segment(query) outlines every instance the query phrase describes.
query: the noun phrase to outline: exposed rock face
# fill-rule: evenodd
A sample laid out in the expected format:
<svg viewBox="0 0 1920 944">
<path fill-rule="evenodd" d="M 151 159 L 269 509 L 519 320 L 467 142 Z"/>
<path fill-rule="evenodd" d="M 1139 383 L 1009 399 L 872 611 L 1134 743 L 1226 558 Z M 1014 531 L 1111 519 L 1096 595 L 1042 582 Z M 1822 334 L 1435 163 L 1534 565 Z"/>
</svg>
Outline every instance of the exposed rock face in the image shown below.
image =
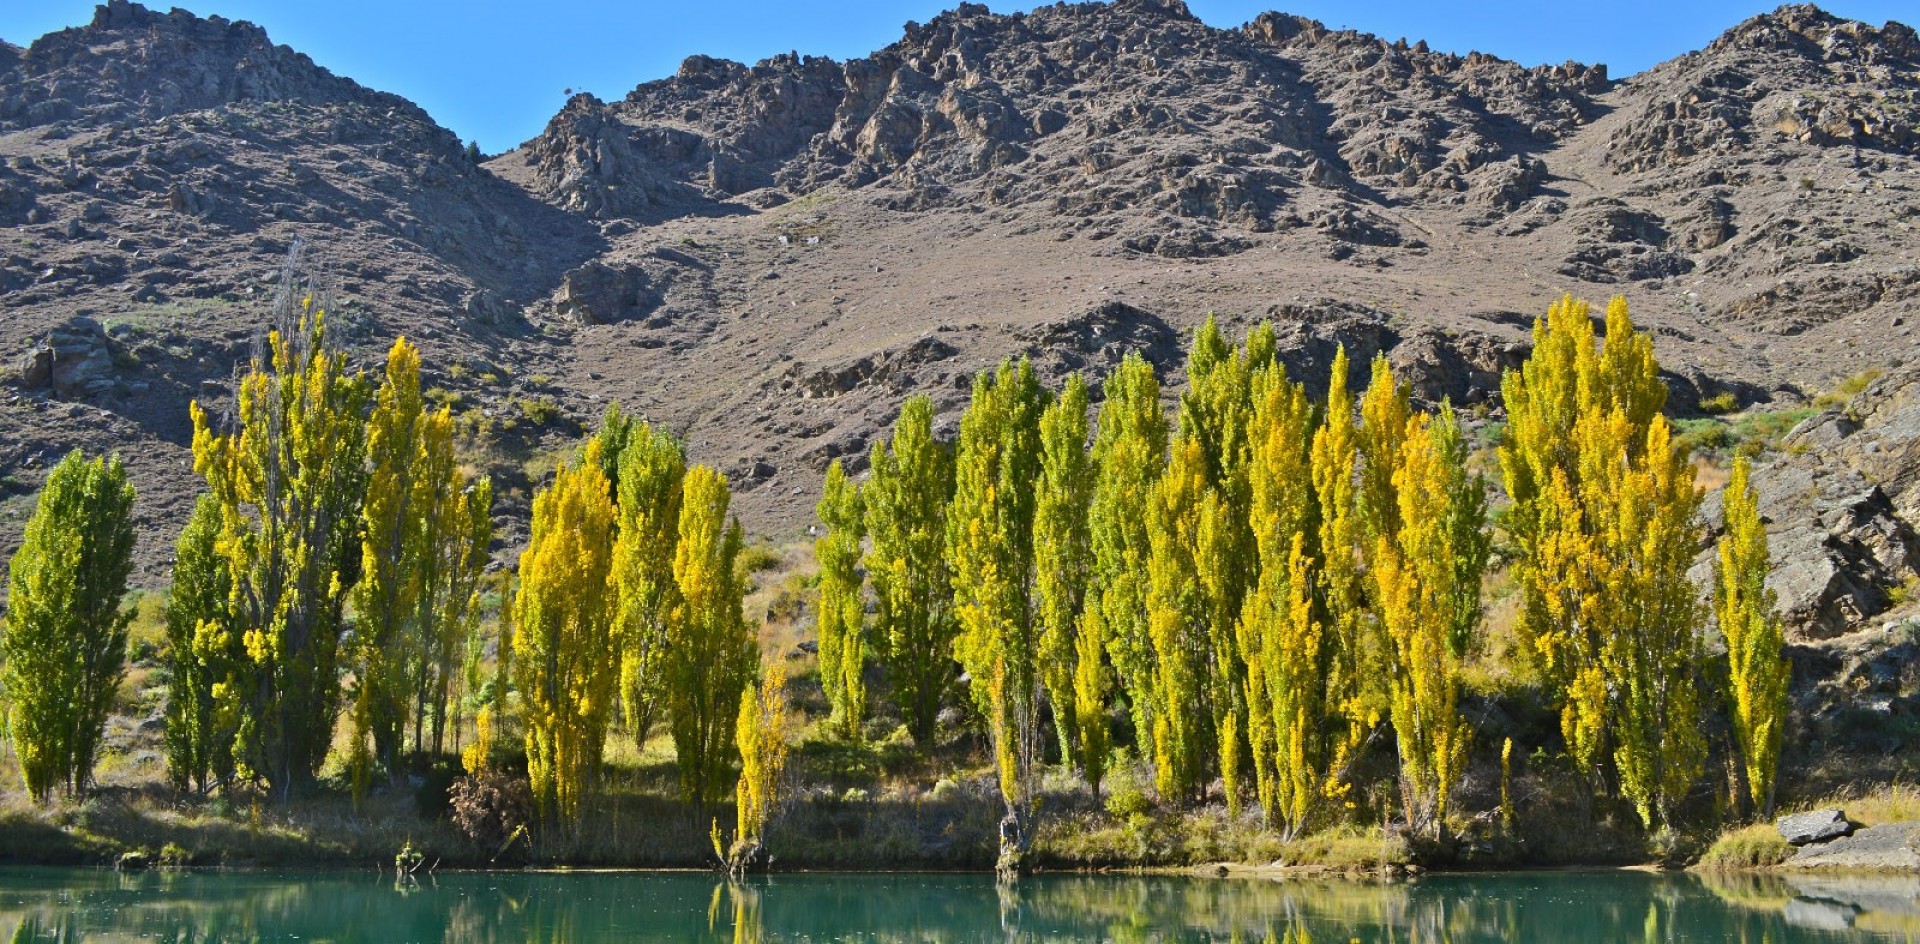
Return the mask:
<svg viewBox="0 0 1920 944">
<path fill-rule="evenodd" d="M 1920 429 L 1920 364 L 1880 377 L 1846 406 L 1813 416 L 1786 437 L 1786 456 L 1756 470 L 1754 481 L 1768 525 L 1770 549 L 1777 567 L 1769 579 L 1789 626 L 1801 635 L 1818 638 L 1840 635 L 1887 608 L 1895 594 L 1920 575 Z M 1718 520 L 1717 498 L 1705 510 L 1709 520 Z"/>
<path fill-rule="evenodd" d="M 202 19 L 180 9 L 163 14 L 124 0 L 114 0 L 99 6 L 90 25 L 44 35 L 25 50 L 0 59 L 9 79 L 0 85 L 0 131 L 68 122 L 97 126 L 145 122 L 175 114 L 244 102 L 299 102 L 311 105 L 357 104 L 386 111 L 404 112 L 410 120 L 426 121 L 425 113 L 402 97 L 371 91 L 315 65 L 307 56 L 270 42 L 265 31 L 254 24 L 214 16 Z"/>
<path fill-rule="evenodd" d="M 1794 846 L 1805 846 L 1811 843 L 1817 843 L 1847 835 L 1854 829 L 1841 809 L 1823 809 L 1782 817 L 1775 822 L 1777 830 L 1788 843 Z"/>
</svg>

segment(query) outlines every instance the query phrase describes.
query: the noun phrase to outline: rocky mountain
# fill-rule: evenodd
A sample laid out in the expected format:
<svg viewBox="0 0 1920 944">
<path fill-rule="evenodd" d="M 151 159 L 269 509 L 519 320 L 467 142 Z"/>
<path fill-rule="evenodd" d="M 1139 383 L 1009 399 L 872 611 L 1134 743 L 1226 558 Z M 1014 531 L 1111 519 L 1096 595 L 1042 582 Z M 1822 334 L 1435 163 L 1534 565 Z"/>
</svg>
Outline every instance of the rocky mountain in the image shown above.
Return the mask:
<svg viewBox="0 0 1920 944">
<path fill-rule="evenodd" d="M 1202 24 L 1177 0 L 1060 4 L 1008 16 L 964 3 L 869 56 L 844 62 L 788 54 L 750 66 L 699 56 L 615 102 L 575 95 L 533 141 L 482 161 L 413 105 L 332 74 L 249 25 L 114 1 L 87 25 L 0 50 L 0 348 L 15 362 L 14 392 L 0 410 L 0 532 L 14 540 L 40 469 L 73 445 L 127 453 L 146 496 L 145 578 L 157 582 L 195 485 L 187 452 L 186 400 L 218 401 L 258 333 L 283 260 L 296 241 L 333 296 L 338 324 L 367 366 L 401 333 L 424 343 L 437 396 L 459 408 L 474 457 L 505 483 L 503 551 L 517 541 L 526 498 L 550 456 L 614 400 L 686 432 L 694 457 L 729 472 L 749 528 L 780 542 L 801 534 L 825 463 L 846 456 L 856 467 L 907 391 L 929 390 L 952 424 L 972 373 L 1009 355 L 1029 354 L 1049 377 L 1103 368 L 1138 348 L 1178 381 L 1182 335 L 1210 311 L 1232 326 L 1275 320 L 1290 369 L 1320 382 L 1338 343 L 1363 360 L 1384 350 L 1428 398 L 1483 405 L 1481 423 L 1498 421 L 1498 371 L 1526 355 L 1530 319 L 1560 294 L 1625 295 L 1655 335 L 1682 415 L 1720 393 L 1755 411 L 1793 406 L 1861 371 L 1911 362 L 1920 289 L 1920 37 L 1899 22 L 1873 27 L 1795 5 L 1741 23 L 1706 48 L 1619 81 L 1598 64 L 1528 67 L 1483 54 L 1453 55 L 1272 12 L 1232 30 Z M 1914 505 L 1873 456 L 1911 447 L 1912 427 L 1866 406 L 1845 436 L 1823 418 L 1761 474 L 1775 491 L 1811 475 L 1833 494 L 1880 494 L 1856 511 L 1796 498 L 1775 514 L 1777 548 L 1811 571 L 1779 576 L 1802 629 L 1824 635 L 1850 628 L 1890 605 L 1914 572 Z M 1897 402 L 1894 370 L 1861 396 Z"/>
</svg>

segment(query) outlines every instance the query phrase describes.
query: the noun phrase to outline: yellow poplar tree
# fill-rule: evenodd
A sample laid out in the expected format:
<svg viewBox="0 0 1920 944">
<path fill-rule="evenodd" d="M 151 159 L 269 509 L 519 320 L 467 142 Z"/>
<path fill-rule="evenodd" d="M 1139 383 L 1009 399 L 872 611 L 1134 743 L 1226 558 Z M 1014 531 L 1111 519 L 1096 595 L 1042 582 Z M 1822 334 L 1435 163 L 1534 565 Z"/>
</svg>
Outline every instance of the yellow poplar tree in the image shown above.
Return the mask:
<svg viewBox="0 0 1920 944">
<path fill-rule="evenodd" d="M 1400 759 L 1400 789 L 1407 822 L 1414 831 L 1443 830 L 1453 788 L 1464 770 L 1469 732 L 1458 711 L 1459 659 L 1450 643 L 1460 590 L 1455 581 L 1471 580 L 1477 594 L 1479 574 L 1466 572 L 1455 563 L 1462 550 L 1454 545 L 1456 515 L 1447 505 L 1463 492 L 1458 482 L 1471 477 L 1464 466 L 1465 449 L 1449 407 L 1434 416 L 1409 416 L 1398 442 L 1398 461 L 1379 460 L 1379 466 L 1390 468 L 1398 527 L 1376 537 L 1372 571 L 1375 601 L 1390 655 L 1389 683 L 1390 713 Z"/>
<path fill-rule="evenodd" d="M 259 776 L 284 797 L 312 782 L 331 745 L 340 691 L 337 669 L 347 597 L 358 576 L 360 505 L 366 486 L 365 454 L 369 387 L 360 376 L 347 374 L 345 356 L 330 345 L 321 306 L 285 291 L 278 305 L 266 352 L 256 351 L 248 373 L 240 381 L 236 409 L 219 424 L 197 401 L 192 405 L 194 469 L 205 479 L 220 512 L 219 552 L 230 575 L 228 613 L 242 640 L 245 657 L 220 689 L 223 708 L 238 719 L 238 760 L 245 774 Z"/>
<path fill-rule="evenodd" d="M 739 522 L 729 519 L 730 494 L 726 477 L 710 467 L 693 466 L 685 476 L 673 567 L 678 601 L 669 620 L 664 652 L 669 712 L 684 797 L 698 807 L 717 798 L 733 760 L 733 724 L 737 720 L 740 698 L 756 664 L 756 640 L 742 613 L 743 585 L 735 565 L 744 540 Z"/>
<path fill-rule="evenodd" d="M 1154 756 L 1153 726 L 1159 713 L 1152 644 L 1147 617 L 1151 545 L 1146 511 L 1165 466 L 1169 429 L 1160 405 L 1160 385 L 1150 364 L 1131 351 L 1103 382 L 1104 401 L 1099 412 L 1094 448 L 1095 481 L 1089 515 L 1089 529 L 1094 558 L 1093 595 L 1088 604 L 1089 618 L 1082 631 L 1103 641 L 1121 691 L 1127 699 L 1135 740 L 1144 755 Z M 1098 686 L 1089 678 L 1088 690 Z M 1083 703 L 1081 717 L 1089 716 Z"/>
<path fill-rule="evenodd" d="M 1247 672 L 1248 735 L 1257 796 L 1266 821 L 1292 835 L 1301 830 L 1318 801 L 1326 772 L 1327 655 L 1322 624 L 1313 614 L 1314 582 L 1310 568 L 1318 525 L 1309 449 L 1315 425 L 1314 410 L 1302 386 L 1291 382 L 1277 364 L 1256 376 L 1253 415 L 1249 433 L 1250 525 L 1256 544 L 1258 568 L 1237 627 Z"/>
<path fill-rule="evenodd" d="M 643 748 L 664 698 L 662 663 L 669 616 L 678 604 L 678 587 L 673 574 L 686 465 L 683 445 L 667 431 L 648 423 L 625 420 L 612 411 L 601 435 L 620 442 L 615 488 L 617 495 L 618 535 L 614 548 L 613 580 L 616 597 L 616 627 L 620 650 L 620 693 L 626 721 L 637 745 Z"/>
<path fill-rule="evenodd" d="M 866 659 L 865 610 L 860 560 L 865 529 L 861 491 L 836 458 L 828 467 L 822 497 L 815 510 L 825 530 L 815 541 L 815 553 L 820 572 L 817 603 L 818 661 L 821 682 L 832 711 L 829 725 L 846 739 L 860 740 L 866 709 L 866 693 L 863 673 Z"/>
<path fill-rule="evenodd" d="M 520 558 L 518 588 L 513 600 L 513 675 L 521 699 L 530 786 L 542 813 L 568 823 L 578 820 L 600 761 L 615 697 L 619 661 L 615 645 L 610 579 L 616 517 L 597 442 L 592 442 L 576 464 L 560 464 L 550 485 L 534 497 L 530 542 Z"/>
<path fill-rule="evenodd" d="M 1152 646 L 1156 705 L 1164 709 L 1154 713 L 1153 739 L 1157 789 L 1164 800 L 1181 803 L 1197 792 L 1208 747 L 1207 721 L 1211 719 L 1204 692 L 1211 639 L 1208 630 L 1209 603 L 1201 572 L 1208 562 L 1199 556 L 1203 529 L 1217 528 L 1218 502 L 1207 489 L 1204 447 L 1197 439 L 1183 436 L 1173 444 L 1171 461 L 1152 492 L 1146 511 L 1151 552 L 1148 564 L 1148 627 Z"/>
<path fill-rule="evenodd" d="M 1061 757 L 1079 768 L 1097 792 L 1105 756 L 1089 758 L 1089 752 L 1105 753 L 1104 677 L 1098 664 L 1084 674 L 1079 665 L 1083 649 L 1091 652 L 1096 664 L 1103 658 L 1099 641 L 1082 643 L 1092 558 L 1088 519 L 1094 472 L 1088 451 L 1088 388 L 1078 374 L 1071 376 L 1059 397 L 1047 407 L 1040 419 L 1041 470 L 1032 539 L 1039 604 L 1043 677 L 1061 742 Z M 1080 686 L 1083 673 L 1092 711 L 1083 723 L 1101 729 L 1093 734 L 1082 733 Z"/>
<path fill-rule="evenodd" d="M 1750 483 L 1750 461 L 1744 455 L 1736 458 L 1731 478 L 1723 493 L 1724 532 L 1718 544 L 1713 603 L 1716 621 L 1725 640 L 1729 664 L 1729 711 L 1750 802 L 1761 816 L 1771 816 L 1776 772 L 1786 720 L 1789 665 L 1782 655 L 1784 638 L 1773 592 L 1764 584 L 1771 565 L 1766 532 L 1760 515 L 1757 496 Z"/>
<path fill-rule="evenodd" d="M 1556 303 L 1534 327 L 1535 350 L 1525 365 L 1502 379 L 1509 419 L 1500 459 L 1512 505 L 1505 520 L 1519 552 L 1513 569 L 1523 602 L 1519 627 L 1562 704 L 1562 729 L 1571 755 L 1590 772 L 1611 759 L 1623 793 L 1648 824 L 1663 818 L 1698 773 L 1705 754 L 1697 723 L 1698 604 L 1686 573 L 1700 541 L 1692 467 L 1676 447 L 1661 410 L 1667 397 L 1649 337 L 1636 331 L 1623 298 L 1608 305 L 1604 348 L 1597 344 L 1587 304 L 1567 297 Z"/>
<path fill-rule="evenodd" d="M 1348 772 L 1369 733 L 1380 723 L 1385 713 L 1382 660 L 1370 631 L 1360 560 L 1362 529 L 1355 485 L 1359 440 L 1348 382 L 1349 361 L 1342 347 L 1333 361 L 1323 423 L 1315 434 L 1311 448 L 1312 482 L 1319 515 L 1317 540 L 1319 579 L 1316 594 L 1322 646 L 1331 649 L 1325 663 L 1327 708 L 1345 721 L 1345 733 L 1337 739 L 1327 761 L 1324 789 L 1330 798 L 1343 798 L 1350 787 Z"/>
<path fill-rule="evenodd" d="M 766 666 L 758 680 L 741 699 L 734 733 L 743 766 L 736 787 L 737 830 L 729 867 L 736 871 L 743 870 L 763 847 L 767 827 L 783 799 L 781 793 L 791 742 L 792 721 L 787 705 L 787 675 L 783 665 L 775 661 Z"/>
</svg>

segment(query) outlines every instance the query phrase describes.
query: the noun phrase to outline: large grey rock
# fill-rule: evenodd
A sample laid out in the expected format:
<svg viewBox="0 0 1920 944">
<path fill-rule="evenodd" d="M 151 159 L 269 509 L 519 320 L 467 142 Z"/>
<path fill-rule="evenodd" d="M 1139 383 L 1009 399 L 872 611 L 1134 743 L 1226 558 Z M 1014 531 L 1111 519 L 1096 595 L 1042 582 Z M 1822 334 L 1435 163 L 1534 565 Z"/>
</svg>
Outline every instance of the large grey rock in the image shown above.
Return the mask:
<svg viewBox="0 0 1920 944">
<path fill-rule="evenodd" d="M 108 337 L 99 322 L 87 317 L 75 317 L 51 330 L 44 340 L 26 352 L 19 364 L 20 383 L 29 388 L 50 388 L 65 396 L 83 393 L 98 393 L 113 388 L 114 363 Z"/>
<path fill-rule="evenodd" d="M 1882 871 L 1920 871 L 1920 849 L 1915 848 L 1920 839 L 1920 822 L 1904 822 L 1862 829 L 1850 835 L 1803 848 L 1784 864 L 1791 868 L 1823 868 Z"/>
<path fill-rule="evenodd" d="M 1776 828 L 1791 845 L 1800 846 L 1827 841 L 1850 834 L 1852 828 L 1843 811 L 1836 809 L 1824 809 L 1786 816 L 1776 821 Z"/>
</svg>

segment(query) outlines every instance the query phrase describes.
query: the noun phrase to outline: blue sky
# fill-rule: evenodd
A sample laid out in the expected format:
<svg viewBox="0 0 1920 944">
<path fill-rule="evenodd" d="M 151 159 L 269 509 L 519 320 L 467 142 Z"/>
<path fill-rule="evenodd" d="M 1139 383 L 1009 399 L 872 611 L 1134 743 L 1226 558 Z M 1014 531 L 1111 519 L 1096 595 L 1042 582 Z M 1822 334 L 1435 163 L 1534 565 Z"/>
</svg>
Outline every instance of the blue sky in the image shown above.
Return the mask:
<svg viewBox="0 0 1920 944">
<path fill-rule="evenodd" d="M 371 87 L 407 96 L 465 139 L 477 139 L 489 153 L 509 148 L 538 133 L 572 88 L 616 99 L 640 82 L 669 75 L 688 54 L 700 53 L 749 62 L 790 50 L 842 59 L 866 54 L 896 40 L 906 20 L 926 21 L 958 0 L 701 0 L 545 3 L 427 0 L 329 0 L 313 3 L 278 0 L 178 0 L 195 12 L 260 22 L 274 40 L 311 55 L 319 64 Z M 1609 3 L 1540 3 L 1536 0 L 1384 0 L 1367 4 L 1326 0 L 1188 0 L 1192 11 L 1210 25 L 1230 28 L 1274 7 L 1321 20 L 1332 28 L 1351 27 L 1390 38 L 1425 39 L 1436 49 L 1462 53 L 1476 49 L 1531 65 L 1566 61 L 1605 62 L 1619 78 L 1703 45 L 1731 25 L 1776 5 L 1766 0 L 1619 0 Z M 0 38 L 22 46 L 43 33 L 90 20 L 93 3 L 49 0 L 12 0 L 0 6 Z M 1876 24 L 1892 19 L 1920 24 L 1918 0 L 1831 0 L 1829 11 Z M 1030 1 L 998 0 L 987 5 L 1000 13 L 1033 8 Z"/>
</svg>

